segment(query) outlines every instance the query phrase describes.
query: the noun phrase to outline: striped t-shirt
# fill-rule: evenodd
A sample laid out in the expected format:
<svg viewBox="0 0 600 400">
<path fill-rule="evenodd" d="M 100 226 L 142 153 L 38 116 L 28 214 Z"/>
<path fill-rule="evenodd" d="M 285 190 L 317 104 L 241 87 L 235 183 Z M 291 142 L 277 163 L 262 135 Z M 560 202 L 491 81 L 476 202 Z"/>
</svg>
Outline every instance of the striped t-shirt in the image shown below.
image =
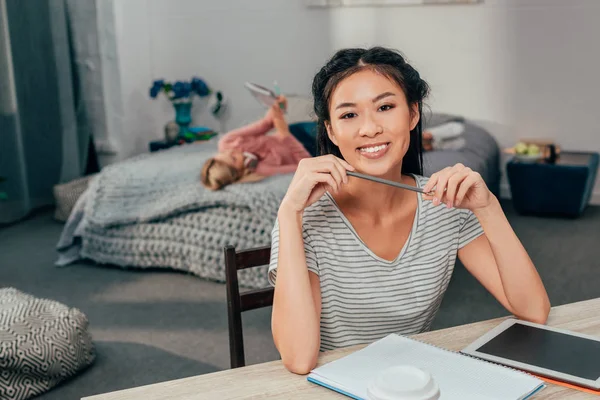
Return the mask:
<svg viewBox="0 0 600 400">
<path fill-rule="evenodd" d="M 412 334 L 428 330 L 439 307 L 451 277 L 458 250 L 482 234 L 483 230 L 474 214 L 470 210 L 448 208 L 444 205 L 435 206 L 417 194 L 418 203 L 412 229 L 404 246 L 395 260 L 389 261 L 378 257 L 362 241 L 330 195 L 326 193 L 323 197 L 305 210 L 302 219 L 307 268 L 319 276 L 322 301 L 320 328 L 321 336 L 321 351 L 358 344 L 373 342 L 391 333 Z M 275 286 L 278 258 L 279 236 L 278 222 L 272 231 L 272 245 L 269 280 Z M 428 178 L 415 176 L 417 186 L 423 187 Z"/>
</svg>

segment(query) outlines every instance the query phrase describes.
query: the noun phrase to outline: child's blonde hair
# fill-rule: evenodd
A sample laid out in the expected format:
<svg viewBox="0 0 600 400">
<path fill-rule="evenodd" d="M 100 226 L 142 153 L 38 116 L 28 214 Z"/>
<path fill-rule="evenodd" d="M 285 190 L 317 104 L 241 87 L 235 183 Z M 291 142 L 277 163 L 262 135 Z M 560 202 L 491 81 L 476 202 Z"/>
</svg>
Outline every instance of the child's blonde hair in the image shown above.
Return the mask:
<svg viewBox="0 0 600 400">
<path fill-rule="evenodd" d="M 253 173 L 246 174 L 229 165 L 226 163 L 215 158 L 210 158 L 204 163 L 200 176 L 202 184 L 210 190 L 219 190 L 228 185 L 237 182 L 252 182 L 261 180 L 263 177 L 257 174 Z"/>
</svg>

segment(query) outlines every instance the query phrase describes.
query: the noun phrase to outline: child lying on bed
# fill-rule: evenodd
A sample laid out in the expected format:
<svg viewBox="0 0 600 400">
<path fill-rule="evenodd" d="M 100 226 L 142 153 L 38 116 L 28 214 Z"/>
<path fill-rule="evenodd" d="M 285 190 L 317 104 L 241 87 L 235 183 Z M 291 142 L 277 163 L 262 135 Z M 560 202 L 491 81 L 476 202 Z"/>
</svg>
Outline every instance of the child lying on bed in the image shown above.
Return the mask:
<svg viewBox="0 0 600 400">
<path fill-rule="evenodd" d="M 204 186 L 212 190 L 218 190 L 232 183 L 258 181 L 268 176 L 295 172 L 300 160 L 311 156 L 299 141 L 291 134 L 284 116 L 287 101 L 283 95 L 278 100 L 267 112 L 264 118 L 251 124 L 229 132 L 219 141 L 217 154 L 206 161 L 201 172 L 201 181 Z M 272 135 L 266 135 L 273 127 L 277 131 Z"/>
</svg>

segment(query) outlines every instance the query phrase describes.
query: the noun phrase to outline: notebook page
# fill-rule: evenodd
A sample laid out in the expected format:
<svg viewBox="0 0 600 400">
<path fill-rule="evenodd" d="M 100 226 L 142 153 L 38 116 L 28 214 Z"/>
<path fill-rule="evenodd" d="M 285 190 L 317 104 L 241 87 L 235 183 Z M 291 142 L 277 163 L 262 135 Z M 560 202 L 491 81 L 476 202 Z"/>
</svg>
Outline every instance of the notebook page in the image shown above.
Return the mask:
<svg viewBox="0 0 600 400">
<path fill-rule="evenodd" d="M 321 375 L 330 383 L 340 385 L 359 398 L 367 399 L 367 386 L 384 369 L 397 365 L 412 365 L 429 371 L 440 388 L 441 400 L 496 400 L 522 399 L 544 383 L 540 380 L 527 374 L 466 356 L 441 349 L 398 335 L 392 334 L 350 355 L 315 369 L 312 374 L 318 380 Z"/>
</svg>

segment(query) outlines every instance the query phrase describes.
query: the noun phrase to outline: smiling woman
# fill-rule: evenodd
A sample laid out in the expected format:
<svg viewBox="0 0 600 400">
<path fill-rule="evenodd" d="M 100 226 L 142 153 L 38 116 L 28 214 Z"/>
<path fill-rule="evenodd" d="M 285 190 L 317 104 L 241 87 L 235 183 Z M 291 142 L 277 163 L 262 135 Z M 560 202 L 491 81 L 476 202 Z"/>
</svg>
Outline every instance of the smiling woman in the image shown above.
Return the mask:
<svg viewBox="0 0 600 400">
<path fill-rule="evenodd" d="M 377 46 L 371 49 L 341 49 L 316 75 L 313 82 L 314 109 L 318 119 L 318 157 L 302 160 L 281 204 L 273 232 L 269 278 L 275 289 L 272 322 L 274 341 L 287 368 L 296 373 L 308 373 L 316 363 L 319 350 L 371 342 L 392 333 L 409 334 L 427 330 L 434 318 L 451 277 L 456 257 L 507 310 L 522 318 L 545 323 L 550 307 L 546 291 L 532 262 L 509 225 L 497 200 L 477 173 L 459 164 L 433 174 L 429 180 L 422 176 L 422 108 L 430 88 L 416 70 L 397 52 Z M 364 179 L 348 178 L 348 170 L 422 188 L 426 194 L 416 193 Z"/>
</svg>

